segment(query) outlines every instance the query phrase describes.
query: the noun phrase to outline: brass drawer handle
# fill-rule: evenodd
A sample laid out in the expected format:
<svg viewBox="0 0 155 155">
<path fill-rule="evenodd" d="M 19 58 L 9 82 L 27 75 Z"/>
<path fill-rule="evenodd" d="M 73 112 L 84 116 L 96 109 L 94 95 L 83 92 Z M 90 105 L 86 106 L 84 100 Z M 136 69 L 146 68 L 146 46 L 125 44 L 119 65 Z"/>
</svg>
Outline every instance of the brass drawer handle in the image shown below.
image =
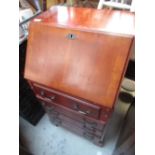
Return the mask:
<svg viewBox="0 0 155 155">
<path fill-rule="evenodd" d="M 52 96 L 44 96 L 46 99 L 51 100 L 53 100 L 51 101 L 55 100 L 56 97 L 54 95 Z"/>
<path fill-rule="evenodd" d="M 81 114 L 86 115 L 90 114 L 90 111 L 89 110 L 85 111 L 80 110 L 80 106 L 79 105 L 75 103 L 73 106 L 74 110 L 75 110 Z"/>
<path fill-rule="evenodd" d="M 50 96 L 46 96 L 44 91 L 42 90 L 41 89 L 40 94 L 41 96 L 48 99 L 53 100 L 56 98 L 54 95 L 49 97 Z"/>
<path fill-rule="evenodd" d="M 49 98 L 51 100 L 55 100 L 56 97 L 54 95 L 52 96 L 46 98 Z"/>
<path fill-rule="evenodd" d="M 86 115 L 90 114 L 90 111 L 83 112 L 85 111 L 78 110 L 77 112 L 81 114 Z"/>
</svg>

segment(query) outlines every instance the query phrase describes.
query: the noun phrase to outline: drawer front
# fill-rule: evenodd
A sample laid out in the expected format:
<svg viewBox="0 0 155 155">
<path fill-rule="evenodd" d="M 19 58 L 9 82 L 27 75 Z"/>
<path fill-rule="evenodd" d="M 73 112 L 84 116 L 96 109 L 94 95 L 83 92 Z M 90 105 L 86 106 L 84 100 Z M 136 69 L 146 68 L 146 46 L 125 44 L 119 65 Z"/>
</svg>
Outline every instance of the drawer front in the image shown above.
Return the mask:
<svg viewBox="0 0 155 155">
<path fill-rule="evenodd" d="M 65 116 L 56 111 L 54 111 L 48 115 L 51 122 L 53 124 L 57 126 L 59 126 L 63 127 L 68 130 L 85 138 L 100 146 L 102 146 L 101 140 L 102 138 L 102 133 L 96 130 L 90 130 L 86 128 L 81 127 L 81 124 L 78 122 L 74 120 L 72 120 L 68 117 Z"/>
<path fill-rule="evenodd" d="M 83 137 L 88 140 L 96 144 L 97 145 L 102 146 L 101 142 L 100 144 L 100 139 L 102 139 L 98 137 L 93 134 L 90 133 L 80 128 L 76 127 L 72 124 L 63 120 L 60 119 L 57 121 L 61 122 L 60 125 L 61 126 L 66 129 L 82 137 Z"/>
<path fill-rule="evenodd" d="M 40 96 L 49 102 L 54 103 L 52 102 L 59 104 L 60 104 L 77 112 L 84 115 L 95 118 L 95 119 L 99 119 L 100 109 L 101 109 L 100 106 L 95 105 L 81 100 L 75 98 L 67 95 L 65 95 L 61 93 L 54 90 L 43 87 L 37 84 L 32 85 L 34 86 L 34 91 L 35 89 L 36 94 Z"/>
<path fill-rule="evenodd" d="M 61 124 L 61 121 L 66 122 L 70 124 L 75 125 L 73 126 L 81 129 L 89 134 L 91 134 L 95 136 L 100 138 L 102 135 L 103 131 L 98 130 L 94 128 L 90 128 L 86 127 L 84 123 L 80 122 L 70 118 L 71 117 L 68 117 L 61 113 L 56 110 L 54 110 L 49 113 L 48 114 L 48 115 L 52 122 L 58 121 L 56 122 Z"/>
<path fill-rule="evenodd" d="M 77 112 L 60 105 L 54 103 L 50 103 L 46 101 L 42 98 L 38 96 L 40 100 L 44 105 L 46 111 L 49 115 L 51 114 L 55 115 L 59 115 L 59 113 L 76 121 L 81 123 L 83 127 L 87 128 L 88 129 L 92 130 L 96 129 L 102 132 L 104 130 L 105 126 L 105 122 L 98 121 L 94 119 L 84 115 L 80 114 Z"/>
<path fill-rule="evenodd" d="M 99 146 L 103 146 L 103 144 L 101 140 L 102 139 L 95 136 L 94 135 L 87 132 L 79 128 L 76 128 L 71 124 L 67 122 L 63 122 L 62 120 L 62 125 L 61 126 L 70 131 L 74 133 L 79 135 L 79 136 L 83 137 L 88 140 Z"/>
<path fill-rule="evenodd" d="M 89 133 L 98 137 L 101 137 L 103 132 L 103 129 L 102 131 L 87 125 L 85 122 L 83 122 L 77 121 L 69 117 L 68 117 L 65 115 L 61 113 L 55 108 L 46 110 L 49 112 L 47 112 L 49 117 L 53 119 L 54 122 L 55 119 L 59 119 L 65 121 L 63 122 L 67 122 L 74 125 L 76 127 L 80 128 Z"/>
</svg>

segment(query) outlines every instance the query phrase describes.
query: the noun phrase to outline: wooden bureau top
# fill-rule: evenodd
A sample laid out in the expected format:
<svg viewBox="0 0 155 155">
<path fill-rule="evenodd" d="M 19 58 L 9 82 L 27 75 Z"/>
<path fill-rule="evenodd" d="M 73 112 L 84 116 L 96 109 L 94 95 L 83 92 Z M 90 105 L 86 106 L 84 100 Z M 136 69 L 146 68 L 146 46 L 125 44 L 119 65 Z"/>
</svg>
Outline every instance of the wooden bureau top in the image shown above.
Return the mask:
<svg viewBox="0 0 155 155">
<path fill-rule="evenodd" d="M 113 107 L 118 95 L 120 84 L 126 68 L 130 52 L 130 48 L 134 37 L 131 32 L 131 27 L 133 27 L 133 14 L 122 11 L 100 10 L 81 8 L 53 7 L 48 11 L 39 16 L 30 23 L 29 29 L 29 33 L 24 77 L 27 79 L 68 94 L 80 98 L 111 108 Z M 75 35 L 74 39 L 67 38 L 70 34 Z M 102 31 L 108 31 L 111 33 L 99 33 Z M 121 28 L 116 27 L 120 25 Z M 123 22 L 125 25 L 121 25 Z M 122 33 L 122 35 L 118 34 Z"/>
<path fill-rule="evenodd" d="M 122 11 L 118 10 L 104 9 L 100 10 L 89 8 L 81 8 L 58 6 L 54 6 L 56 7 L 52 7 L 47 11 L 43 13 L 35 19 L 32 21 L 37 22 L 41 22 L 41 23 L 50 25 L 56 27 L 61 27 L 84 30 L 87 31 L 94 31 L 112 33 L 116 33 L 122 35 L 129 35 L 133 36 L 134 34 L 134 17 L 135 17 L 134 13 L 132 13 L 128 11 Z"/>
</svg>

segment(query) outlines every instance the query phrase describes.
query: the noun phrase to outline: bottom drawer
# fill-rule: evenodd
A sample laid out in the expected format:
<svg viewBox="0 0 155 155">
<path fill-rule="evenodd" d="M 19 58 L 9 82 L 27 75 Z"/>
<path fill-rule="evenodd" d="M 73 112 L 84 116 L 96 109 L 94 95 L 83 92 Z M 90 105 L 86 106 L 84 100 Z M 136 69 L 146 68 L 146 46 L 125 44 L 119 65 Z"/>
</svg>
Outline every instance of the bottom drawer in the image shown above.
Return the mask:
<svg viewBox="0 0 155 155">
<path fill-rule="evenodd" d="M 102 146 L 103 145 L 101 141 L 102 137 L 100 134 L 100 136 L 96 136 L 95 134 L 90 131 L 87 130 L 83 128 L 81 128 L 78 126 L 77 125 L 75 121 L 73 119 L 72 121 L 67 118 L 66 116 L 59 114 L 61 113 L 56 113 L 54 114 L 48 115 L 51 122 L 53 124 L 57 126 L 60 126 L 80 136 L 85 138 L 90 141 L 99 146 Z"/>
<path fill-rule="evenodd" d="M 67 122 L 62 121 L 61 126 L 74 133 L 79 135 L 80 136 L 85 138 L 90 141 L 91 141 L 97 145 L 101 146 L 104 144 L 101 142 L 101 138 L 97 137 L 94 135 L 84 130 L 74 126 L 71 124 Z"/>
<path fill-rule="evenodd" d="M 60 122 L 58 121 L 60 120 L 64 122 L 66 122 L 72 125 L 74 125 L 74 127 L 78 127 L 78 128 L 82 129 L 87 132 L 100 138 L 102 136 L 103 132 L 103 130 L 101 131 L 97 129 L 93 128 L 88 128 L 84 123 L 77 121 L 74 120 L 55 110 L 51 111 L 53 112 L 48 113 L 49 116 L 51 120 L 52 121 L 54 122 L 56 120 L 58 124 L 57 124 L 58 126 Z"/>
</svg>

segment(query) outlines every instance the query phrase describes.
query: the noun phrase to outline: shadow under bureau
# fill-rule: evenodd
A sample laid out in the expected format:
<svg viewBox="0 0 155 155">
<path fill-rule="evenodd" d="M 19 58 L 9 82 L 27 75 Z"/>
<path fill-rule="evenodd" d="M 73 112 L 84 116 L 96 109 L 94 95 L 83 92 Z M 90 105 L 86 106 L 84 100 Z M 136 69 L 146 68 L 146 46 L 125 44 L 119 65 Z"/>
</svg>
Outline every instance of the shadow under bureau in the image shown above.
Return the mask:
<svg viewBox="0 0 155 155">
<path fill-rule="evenodd" d="M 130 55 L 130 51 L 134 38 L 134 14 L 126 11 L 112 10 L 107 9 L 99 10 L 87 8 L 79 8 L 60 6 L 54 6 L 31 21 L 29 28 L 29 33 L 25 69 L 24 76 L 28 81 L 37 98 L 41 101 L 52 123 L 65 128 L 94 142 L 95 144 L 102 145 L 104 134 L 104 130 L 109 119 L 112 113 L 119 93 L 120 85 L 126 69 Z"/>
</svg>

